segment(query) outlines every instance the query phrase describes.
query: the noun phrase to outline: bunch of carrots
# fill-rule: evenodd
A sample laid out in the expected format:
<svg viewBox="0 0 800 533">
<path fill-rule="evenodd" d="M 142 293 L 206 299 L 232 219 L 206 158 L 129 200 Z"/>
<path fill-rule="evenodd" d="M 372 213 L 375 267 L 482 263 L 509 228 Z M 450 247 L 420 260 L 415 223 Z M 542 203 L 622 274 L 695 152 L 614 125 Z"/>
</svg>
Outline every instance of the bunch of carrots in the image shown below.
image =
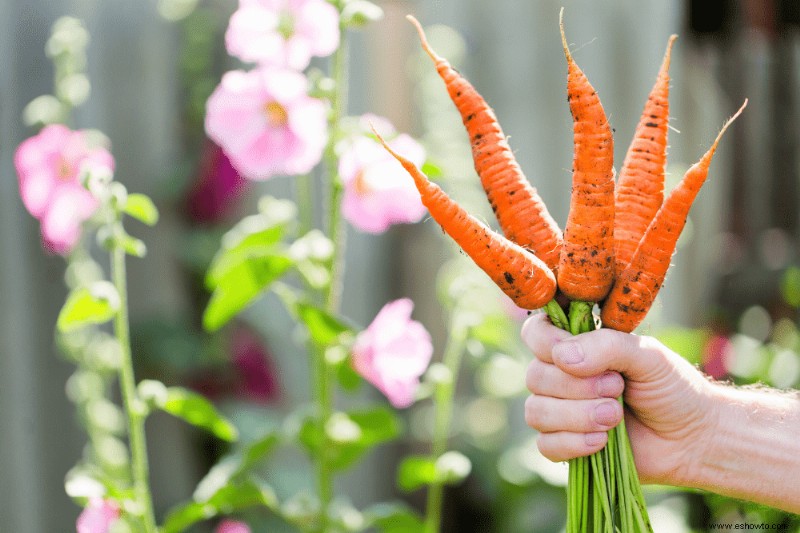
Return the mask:
<svg viewBox="0 0 800 533">
<path fill-rule="evenodd" d="M 571 204 L 563 234 L 518 165 L 494 113 L 475 88 L 431 48 L 417 19 L 407 16 L 418 30 L 422 46 L 433 62 L 463 120 L 470 139 L 475 167 L 504 236 L 498 234 L 460 207 L 408 160 L 382 143 L 411 175 L 430 214 L 488 276 L 519 306 L 526 309 L 544 309 L 554 324 L 576 335 L 597 328 L 592 306 L 599 303 L 601 326 L 629 333 L 641 323 L 659 292 L 691 206 L 708 173 L 712 157 L 725 130 L 746 106 L 747 102 L 726 122 L 708 151 L 686 173 L 674 190 L 664 199 L 664 186 L 669 108 L 669 64 L 674 35 L 669 38 L 665 55 L 616 183 L 613 162 L 613 132 L 594 88 L 571 56 L 564 33 L 562 9 L 560 20 L 561 38 L 568 66 L 567 95 L 573 120 L 574 148 Z M 608 445 L 598 453 L 570 461 L 567 532 L 601 531 L 605 533 L 651 531 L 624 421 L 609 433 Z"/>
</svg>

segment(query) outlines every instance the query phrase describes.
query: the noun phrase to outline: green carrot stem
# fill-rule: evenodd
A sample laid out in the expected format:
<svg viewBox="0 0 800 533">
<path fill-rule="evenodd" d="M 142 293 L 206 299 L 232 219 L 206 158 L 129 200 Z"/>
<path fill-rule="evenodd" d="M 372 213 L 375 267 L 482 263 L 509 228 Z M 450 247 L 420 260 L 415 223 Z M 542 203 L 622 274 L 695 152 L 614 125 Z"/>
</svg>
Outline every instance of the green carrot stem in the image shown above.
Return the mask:
<svg viewBox="0 0 800 533">
<path fill-rule="evenodd" d="M 562 329 L 569 331 L 569 320 L 561 307 L 554 298 L 548 302 L 543 308 L 553 324 Z"/>
</svg>

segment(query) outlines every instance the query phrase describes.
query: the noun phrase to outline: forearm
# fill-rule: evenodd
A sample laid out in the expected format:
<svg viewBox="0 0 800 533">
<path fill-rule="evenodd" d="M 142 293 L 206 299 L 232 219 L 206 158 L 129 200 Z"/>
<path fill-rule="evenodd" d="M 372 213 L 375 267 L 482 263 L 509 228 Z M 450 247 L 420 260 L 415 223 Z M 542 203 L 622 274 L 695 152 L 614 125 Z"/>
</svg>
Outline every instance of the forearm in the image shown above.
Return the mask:
<svg viewBox="0 0 800 533">
<path fill-rule="evenodd" d="M 715 385 L 713 405 L 714 414 L 711 418 L 714 422 L 709 428 L 708 443 L 702 456 L 695 460 L 696 465 L 686 485 L 704 489 L 725 495 L 760 503 L 795 513 L 800 512 L 800 399 L 797 394 L 782 393 L 778 391 L 738 389 Z"/>
</svg>

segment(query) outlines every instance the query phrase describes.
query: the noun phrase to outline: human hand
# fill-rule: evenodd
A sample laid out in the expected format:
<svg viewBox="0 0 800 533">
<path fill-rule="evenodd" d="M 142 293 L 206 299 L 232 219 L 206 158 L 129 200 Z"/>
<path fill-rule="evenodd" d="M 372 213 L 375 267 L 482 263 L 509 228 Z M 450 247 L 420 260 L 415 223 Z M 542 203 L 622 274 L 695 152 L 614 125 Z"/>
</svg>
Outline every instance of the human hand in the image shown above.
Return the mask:
<svg viewBox="0 0 800 533">
<path fill-rule="evenodd" d="M 625 420 L 638 472 L 643 482 L 686 485 L 713 438 L 715 417 L 712 384 L 693 366 L 652 337 L 640 336 L 604 329 L 574 336 L 552 325 L 544 313 L 528 318 L 522 329 L 522 337 L 535 356 L 527 369 L 526 384 L 532 394 L 525 403 L 525 417 L 528 425 L 539 431 L 538 446 L 544 456 L 554 461 L 562 461 L 598 452 L 607 442 L 607 432 L 621 421 L 624 411 L 616 399 L 624 390 Z"/>
</svg>

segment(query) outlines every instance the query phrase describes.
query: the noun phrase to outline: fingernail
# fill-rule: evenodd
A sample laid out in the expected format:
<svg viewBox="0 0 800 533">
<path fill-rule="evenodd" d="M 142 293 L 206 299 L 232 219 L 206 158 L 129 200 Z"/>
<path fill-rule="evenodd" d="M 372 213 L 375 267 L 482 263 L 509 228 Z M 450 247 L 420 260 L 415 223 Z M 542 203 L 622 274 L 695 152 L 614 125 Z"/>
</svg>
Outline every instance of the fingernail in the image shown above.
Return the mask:
<svg viewBox="0 0 800 533">
<path fill-rule="evenodd" d="M 569 341 L 571 342 L 560 342 L 553 347 L 553 356 L 563 363 L 568 364 L 576 364 L 582 362 L 584 359 L 583 351 L 581 347 L 578 343 Z"/>
<path fill-rule="evenodd" d="M 585 434 L 585 444 L 590 447 L 595 447 L 605 443 L 606 439 L 606 433 L 591 433 Z"/>
<path fill-rule="evenodd" d="M 619 383 L 620 379 L 617 374 L 609 373 L 600 377 L 597 382 L 596 389 L 598 396 L 603 397 L 613 397 L 617 395 L 619 390 Z"/>
<path fill-rule="evenodd" d="M 594 420 L 600 424 L 609 426 L 614 424 L 617 420 L 617 410 L 615 405 L 610 402 L 603 402 L 596 407 L 594 413 Z"/>
</svg>

